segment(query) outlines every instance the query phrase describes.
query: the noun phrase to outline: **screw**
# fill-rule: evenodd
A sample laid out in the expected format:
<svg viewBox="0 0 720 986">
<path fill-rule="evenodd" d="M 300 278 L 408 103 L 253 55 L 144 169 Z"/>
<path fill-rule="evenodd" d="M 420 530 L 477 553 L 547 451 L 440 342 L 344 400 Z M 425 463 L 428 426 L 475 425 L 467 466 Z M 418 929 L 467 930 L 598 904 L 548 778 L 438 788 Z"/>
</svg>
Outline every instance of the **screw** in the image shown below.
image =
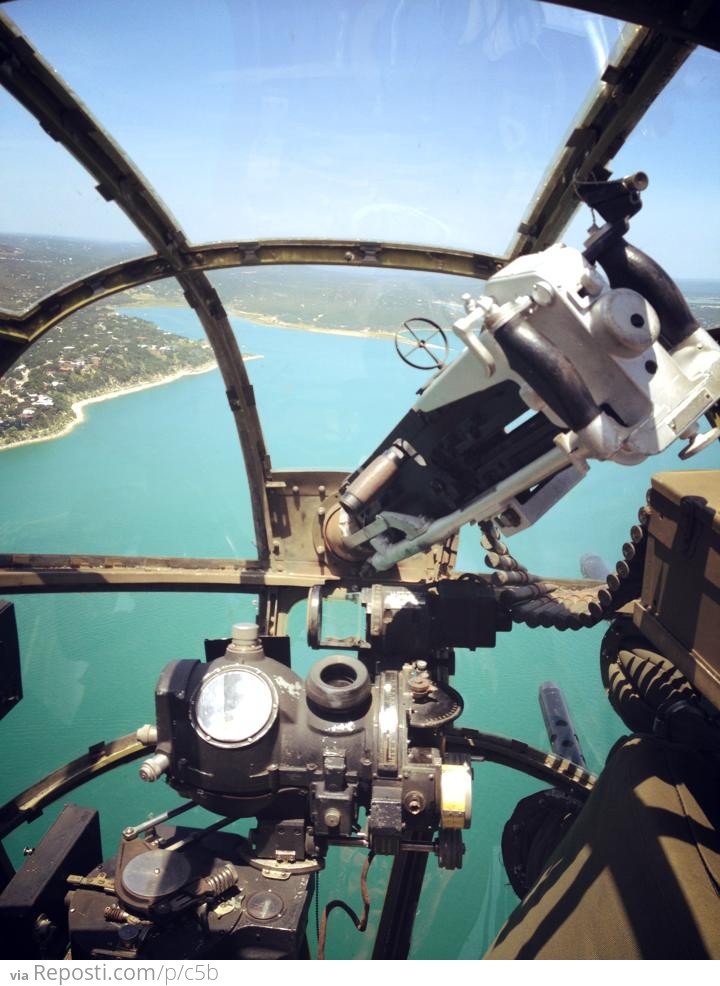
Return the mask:
<svg viewBox="0 0 720 986">
<path fill-rule="evenodd" d="M 46 942 L 54 935 L 56 928 L 52 921 L 44 914 L 39 914 L 34 925 L 33 934 L 36 940 L 41 944 Z"/>
<path fill-rule="evenodd" d="M 405 796 L 404 800 L 405 808 L 410 814 L 415 815 L 421 813 L 425 806 L 425 799 L 421 792 L 415 791 L 411 791 Z"/>
</svg>

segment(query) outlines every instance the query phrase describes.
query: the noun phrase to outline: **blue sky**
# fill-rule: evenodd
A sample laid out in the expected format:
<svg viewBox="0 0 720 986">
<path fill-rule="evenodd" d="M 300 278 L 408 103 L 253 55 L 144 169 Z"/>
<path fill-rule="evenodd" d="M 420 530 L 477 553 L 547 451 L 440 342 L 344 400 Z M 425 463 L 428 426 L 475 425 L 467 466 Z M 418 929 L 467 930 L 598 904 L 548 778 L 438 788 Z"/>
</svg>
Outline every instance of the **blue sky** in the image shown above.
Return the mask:
<svg viewBox="0 0 720 986">
<path fill-rule="evenodd" d="M 4 8 L 136 162 L 194 241 L 290 236 L 347 237 L 419 242 L 504 253 L 542 174 L 617 37 L 618 23 L 528 0 L 241 0 L 92 0 L 18 0 Z M 720 149 L 720 55 L 702 52 L 692 58 L 617 159 L 616 174 L 643 169 L 652 177 L 645 208 L 633 228 L 634 239 L 678 276 L 719 277 L 720 227 L 717 160 Z M 0 94 L 0 147 L 4 170 L 0 230 L 112 239 L 136 238 L 133 228 L 114 206 L 103 203 L 87 177 L 5 93 Z M 587 221 L 584 217 L 565 238 L 578 245 Z"/>
</svg>

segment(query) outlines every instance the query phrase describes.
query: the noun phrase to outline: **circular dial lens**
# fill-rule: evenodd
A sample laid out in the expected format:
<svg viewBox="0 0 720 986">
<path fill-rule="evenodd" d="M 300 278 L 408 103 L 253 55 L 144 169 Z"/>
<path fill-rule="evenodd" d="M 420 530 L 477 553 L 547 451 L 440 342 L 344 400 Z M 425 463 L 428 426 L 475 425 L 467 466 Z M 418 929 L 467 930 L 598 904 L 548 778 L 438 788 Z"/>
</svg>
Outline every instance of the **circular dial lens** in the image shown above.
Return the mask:
<svg viewBox="0 0 720 986">
<path fill-rule="evenodd" d="M 250 742 L 266 731 L 274 718 L 276 707 L 275 695 L 271 686 L 265 677 L 247 668 L 236 668 L 222 671 L 207 678 L 199 689 L 195 705 L 195 718 L 197 725 L 210 741 L 221 744 L 238 744 Z"/>
</svg>

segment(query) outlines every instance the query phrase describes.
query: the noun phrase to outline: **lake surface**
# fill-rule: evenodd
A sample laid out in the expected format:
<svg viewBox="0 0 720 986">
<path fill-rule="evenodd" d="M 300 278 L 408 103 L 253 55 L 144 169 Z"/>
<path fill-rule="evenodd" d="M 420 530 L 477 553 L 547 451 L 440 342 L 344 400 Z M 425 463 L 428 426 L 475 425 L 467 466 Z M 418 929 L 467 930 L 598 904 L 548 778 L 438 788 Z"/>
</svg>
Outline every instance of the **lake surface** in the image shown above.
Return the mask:
<svg viewBox="0 0 720 986">
<path fill-rule="evenodd" d="M 243 557 L 255 555 L 247 486 L 238 441 L 218 370 L 86 408 L 86 422 L 64 438 L 0 453 L 0 479 L 5 507 L 0 525 L 0 550 Z M 228 636 L 232 622 L 255 619 L 254 598 L 234 595 L 111 593 L 15 598 L 24 668 L 25 699 L 0 725 L 3 754 L 2 801 L 99 740 L 114 738 L 154 719 L 154 687 L 159 672 L 170 659 L 203 657 L 203 638 Z M 402 364 L 390 341 L 285 330 L 232 318 L 243 351 L 264 357 L 247 363 L 273 465 L 354 469 L 410 406 L 425 375 Z M 466 700 L 461 723 L 516 737 L 546 749 L 548 745 L 537 700 L 538 684 L 551 679 L 564 688 L 590 769 L 600 770 L 608 748 L 624 730 L 603 696 L 598 659 L 603 627 L 576 633 L 518 627 L 500 637 L 495 650 L 458 651 L 456 685 Z M 499 858 L 502 828 L 519 798 L 542 786 L 504 768 L 479 763 L 475 768 L 474 813 L 462 870 L 440 871 L 431 859 L 417 919 L 413 958 L 479 958 L 516 902 Z M 534 528 L 512 540 L 514 553 L 533 571 L 556 576 L 578 576 L 580 556 L 591 551 L 614 563 L 655 471 L 680 467 L 676 449 L 634 468 L 594 463 L 586 480 Z M 133 765 L 97 780 L 71 796 L 77 803 L 101 807 L 104 852 L 114 854 L 122 828 L 174 805 L 178 798 L 165 785 L 142 785 Z M 377 858 L 371 870 L 372 915 L 368 934 L 358 935 L 344 916 L 334 912 L 329 925 L 329 957 L 369 956 L 390 860 Z M 361 853 L 334 850 L 320 881 L 320 902 L 339 896 L 358 908 Z M 200 326 L 189 309 L 131 309 L 133 315 L 147 318 L 168 330 L 200 338 Z M 304 643 L 304 607 L 293 611 L 293 665 L 302 675 L 317 657 Z M 16 863 L 39 838 L 59 807 L 6 841 Z M 462 540 L 459 568 L 484 570 L 476 528 L 469 528 Z M 693 468 L 720 468 L 720 446 L 716 445 L 691 462 Z"/>
</svg>

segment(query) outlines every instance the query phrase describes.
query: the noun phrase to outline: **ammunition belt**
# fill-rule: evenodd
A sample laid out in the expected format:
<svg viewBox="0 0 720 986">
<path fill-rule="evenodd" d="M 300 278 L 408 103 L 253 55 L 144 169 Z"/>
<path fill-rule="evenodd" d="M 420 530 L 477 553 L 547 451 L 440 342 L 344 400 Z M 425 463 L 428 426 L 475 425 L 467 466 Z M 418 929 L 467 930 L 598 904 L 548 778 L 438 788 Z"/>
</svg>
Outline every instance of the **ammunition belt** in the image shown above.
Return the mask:
<svg viewBox="0 0 720 986">
<path fill-rule="evenodd" d="M 500 602 L 508 609 L 514 622 L 525 624 L 529 627 L 552 627 L 561 630 L 591 627 L 608 618 L 622 606 L 640 595 L 650 513 L 646 506 L 638 511 L 638 522 L 630 528 L 629 539 L 622 547 L 622 558 L 617 561 L 614 572 L 608 573 L 605 583 L 594 583 L 582 586 L 561 586 L 531 573 L 513 557 L 494 523 L 490 521 L 481 523 L 481 545 L 486 552 L 485 563 L 494 570 L 491 581 L 499 591 Z"/>
</svg>

